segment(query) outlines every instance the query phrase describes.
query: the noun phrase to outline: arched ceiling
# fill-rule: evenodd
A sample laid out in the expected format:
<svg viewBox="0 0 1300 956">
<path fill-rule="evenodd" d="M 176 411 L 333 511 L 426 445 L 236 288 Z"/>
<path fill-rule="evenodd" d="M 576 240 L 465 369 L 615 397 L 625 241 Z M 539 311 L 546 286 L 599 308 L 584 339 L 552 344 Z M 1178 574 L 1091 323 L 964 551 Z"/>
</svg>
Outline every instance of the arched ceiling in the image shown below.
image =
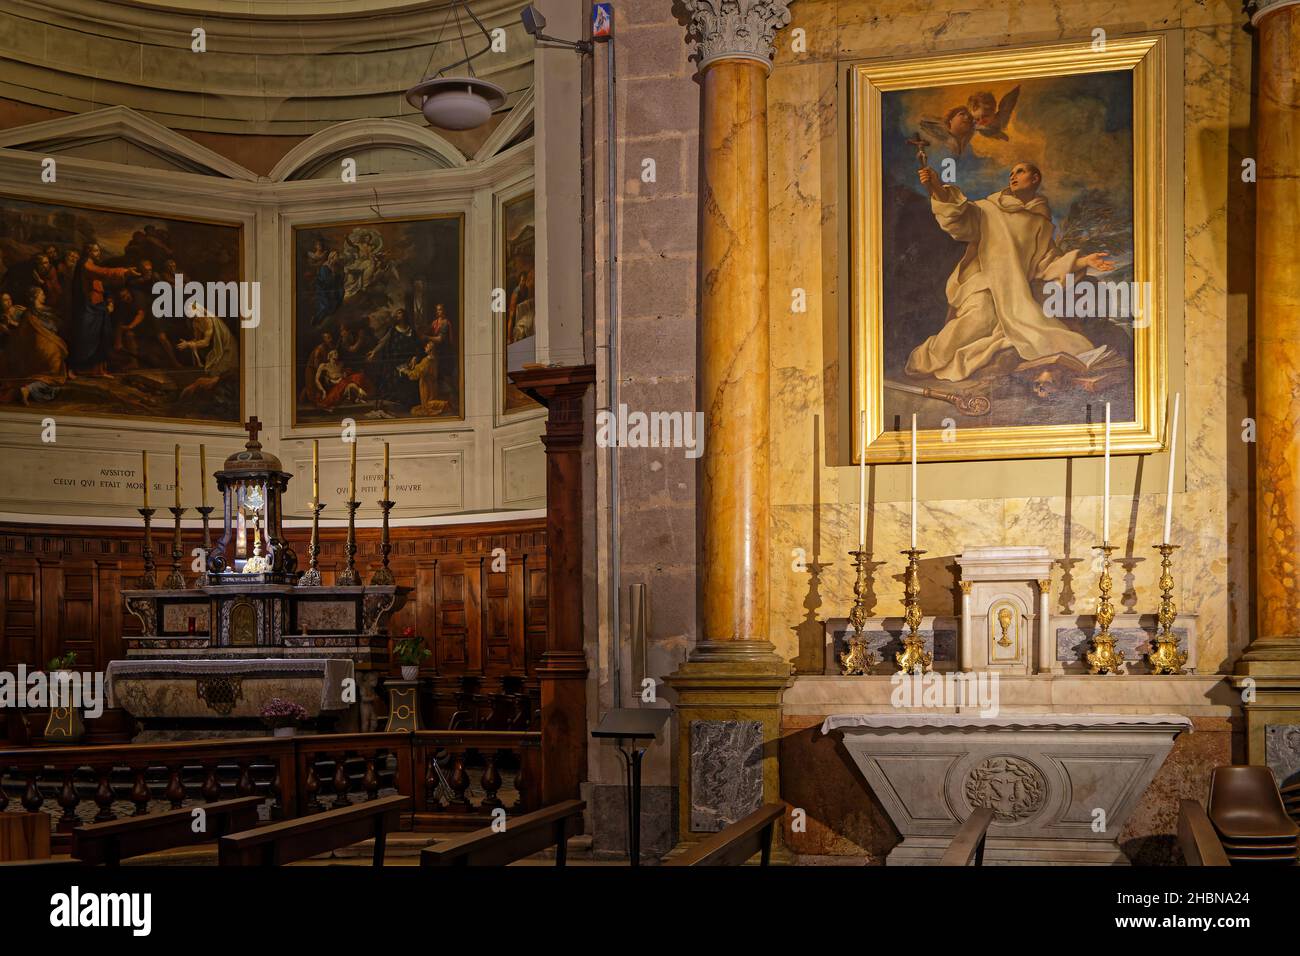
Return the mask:
<svg viewBox="0 0 1300 956">
<path fill-rule="evenodd" d="M 119 0 L 7 0 L 0 9 L 0 97 L 47 110 L 76 114 L 108 106 L 127 106 L 168 127 L 190 133 L 303 137 L 347 119 L 395 119 L 421 123 L 423 118 L 401 97 L 404 90 L 426 75 L 463 56 L 458 28 L 448 0 L 177 0 L 146 2 Z M 533 42 L 521 28 L 518 0 L 471 0 L 471 7 L 489 30 L 505 30 L 506 51 L 489 53 L 473 61 L 475 73 L 502 86 L 509 95 L 504 114 L 532 87 Z M 486 43 L 469 19 L 460 17 L 471 53 Z M 207 52 L 191 51 L 192 31 L 205 30 Z"/>
</svg>

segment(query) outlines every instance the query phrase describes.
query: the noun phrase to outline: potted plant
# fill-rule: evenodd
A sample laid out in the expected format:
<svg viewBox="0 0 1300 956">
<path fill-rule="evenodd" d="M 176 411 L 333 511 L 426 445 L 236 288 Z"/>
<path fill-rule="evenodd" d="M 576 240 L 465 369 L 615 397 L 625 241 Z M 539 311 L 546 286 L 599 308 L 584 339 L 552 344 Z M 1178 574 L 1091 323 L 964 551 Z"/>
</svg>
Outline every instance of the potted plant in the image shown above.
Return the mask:
<svg viewBox="0 0 1300 956">
<path fill-rule="evenodd" d="M 71 673 L 77 659 L 76 651 L 69 651 L 48 661 L 50 705 L 49 715 L 44 731 L 44 738 L 47 742 L 64 744 L 77 742 L 85 736 L 85 726 L 78 705 L 70 700 L 59 701 L 55 695 L 60 692 L 71 694 L 71 681 L 57 681 L 56 674 Z"/>
<path fill-rule="evenodd" d="M 294 736 L 299 723 L 307 719 L 308 714 L 304 708 L 296 702 L 274 697 L 262 707 L 260 714 L 263 721 L 272 731 L 274 737 L 285 737 Z"/>
<path fill-rule="evenodd" d="M 407 627 L 403 632 L 403 637 L 394 646 L 394 656 L 400 666 L 403 680 L 412 681 L 417 679 L 422 661 L 431 656 L 431 652 L 424 644 L 423 639 L 415 635 L 415 627 Z"/>
</svg>

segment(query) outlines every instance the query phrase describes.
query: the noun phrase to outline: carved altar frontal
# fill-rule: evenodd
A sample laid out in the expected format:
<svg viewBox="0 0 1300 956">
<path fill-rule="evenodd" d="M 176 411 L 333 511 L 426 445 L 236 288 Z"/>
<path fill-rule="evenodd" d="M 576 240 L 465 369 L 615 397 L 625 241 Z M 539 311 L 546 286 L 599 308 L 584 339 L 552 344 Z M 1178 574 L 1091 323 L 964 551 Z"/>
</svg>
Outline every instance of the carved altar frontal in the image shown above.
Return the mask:
<svg viewBox="0 0 1300 956">
<path fill-rule="evenodd" d="M 844 746 L 904 840 L 887 857 L 886 864 L 936 864 L 964 821 L 976 808 L 989 807 L 994 815 L 986 840 L 985 864 L 1128 864 L 1117 838 L 1181 732 L 1191 731 L 1191 719 L 1180 715 L 1006 714 L 991 719 L 972 714 L 842 714 L 826 718 L 822 733 L 841 732 Z"/>
</svg>

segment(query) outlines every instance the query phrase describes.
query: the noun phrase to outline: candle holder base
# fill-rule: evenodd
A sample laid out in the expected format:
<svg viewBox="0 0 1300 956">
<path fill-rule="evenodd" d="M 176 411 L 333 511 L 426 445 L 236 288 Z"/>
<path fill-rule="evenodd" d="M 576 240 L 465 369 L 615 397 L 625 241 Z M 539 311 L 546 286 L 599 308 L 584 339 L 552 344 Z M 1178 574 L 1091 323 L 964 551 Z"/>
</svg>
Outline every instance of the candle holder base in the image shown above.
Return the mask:
<svg viewBox="0 0 1300 956">
<path fill-rule="evenodd" d="M 1092 640 L 1093 648 L 1086 656 L 1091 674 L 1118 674 L 1125 661 L 1124 652 L 1115 648 L 1115 640 L 1108 631 L 1116 613 L 1110 596 L 1113 585 L 1110 568 L 1112 552 L 1118 549 L 1114 546 L 1103 544 L 1093 549 L 1102 552 L 1102 569 L 1099 579 L 1099 595 L 1097 611 L 1095 617 L 1098 629 Z"/>
<path fill-rule="evenodd" d="M 1177 549 L 1177 545 L 1166 543 L 1155 546 L 1161 555 L 1161 575 L 1158 582 L 1162 595 L 1157 615 L 1159 629 L 1153 650 L 1146 656 L 1152 673 L 1174 675 L 1181 674 L 1188 658 L 1187 653 L 1179 650 L 1177 638 L 1171 632 L 1178 613 L 1172 595 L 1175 582 L 1171 571 L 1173 551 Z"/>
<path fill-rule="evenodd" d="M 154 551 L 152 545 L 151 520 L 157 509 L 143 507 L 136 510 L 141 514 L 144 521 L 144 542 L 142 550 L 142 556 L 144 564 L 144 572 L 137 580 L 137 587 L 142 590 L 153 590 L 157 588 L 156 568 L 154 562 Z"/>
<path fill-rule="evenodd" d="M 308 548 L 309 566 L 299 579 L 298 586 L 303 587 L 322 587 L 322 577 L 318 567 L 319 545 L 319 516 L 326 506 L 315 499 L 312 503 L 312 527 L 311 536 Z"/>
<path fill-rule="evenodd" d="M 904 575 L 905 594 L 904 598 L 905 618 L 909 633 L 903 640 L 903 650 L 894 656 L 901 673 L 929 672 L 933 669 L 933 655 L 925 650 L 924 641 L 918 634 L 923 615 L 919 600 L 919 556 L 927 552 L 914 548 L 901 552 L 909 558 Z"/>
<path fill-rule="evenodd" d="M 370 584 L 378 586 L 390 586 L 395 585 L 396 581 L 389 567 L 391 548 L 389 533 L 389 513 L 396 503 L 386 498 L 378 503 L 383 512 L 380 550 L 382 557 L 382 565 L 371 573 Z"/>
<path fill-rule="evenodd" d="M 346 564 L 345 569 L 338 574 L 335 583 L 340 586 L 352 587 L 361 586 L 362 580 L 355 566 L 355 557 L 357 550 L 355 531 L 355 515 L 361 504 L 353 499 L 345 503 L 349 511 L 347 539 L 345 546 Z"/>
<path fill-rule="evenodd" d="M 173 540 L 171 573 L 163 580 L 163 588 L 170 590 L 184 590 L 188 587 L 181 569 L 181 562 L 183 554 L 181 531 L 181 519 L 187 509 L 177 506 L 168 509 L 174 517 L 175 522 Z"/>
<path fill-rule="evenodd" d="M 847 649 L 840 654 L 841 674 L 847 676 L 865 676 L 878 661 L 862 636 L 867 620 L 866 594 L 867 588 L 868 553 L 862 549 L 851 552 L 857 572 L 854 587 L 854 602 L 848 616 L 852 632 L 846 639 Z"/>
<path fill-rule="evenodd" d="M 210 524 L 210 516 L 214 508 L 206 505 L 196 509 L 202 518 L 203 532 L 202 570 L 193 583 L 195 588 L 201 588 L 209 586 L 211 582 L 208 569 L 208 562 L 211 551 Z"/>
</svg>

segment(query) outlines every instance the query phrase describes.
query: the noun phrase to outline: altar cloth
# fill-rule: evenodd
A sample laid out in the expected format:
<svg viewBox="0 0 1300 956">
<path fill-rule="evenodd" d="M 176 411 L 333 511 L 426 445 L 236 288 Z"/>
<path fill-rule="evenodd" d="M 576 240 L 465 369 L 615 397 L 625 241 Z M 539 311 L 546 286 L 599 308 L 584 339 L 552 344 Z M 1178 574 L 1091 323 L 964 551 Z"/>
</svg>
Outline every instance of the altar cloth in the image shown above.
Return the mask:
<svg viewBox="0 0 1300 956">
<path fill-rule="evenodd" d="M 230 658 L 222 659 L 152 660 L 134 659 L 111 661 L 106 671 L 109 706 L 120 707 L 136 718 L 235 718 L 259 716 L 261 707 L 273 697 L 295 701 L 313 718 L 323 712 L 340 711 L 352 705 L 343 699 L 346 682 L 354 679 L 354 662 L 348 659 Z"/>
<path fill-rule="evenodd" d="M 820 728 L 823 734 L 852 727 L 904 730 L 932 728 L 977 731 L 981 729 L 1021 729 L 1034 730 L 1053 729 L 1086 730 L 1090 729 L 1105 730 L 1117 727 L 1151 727 L 1158 730 L 1176 729 L 1180 732 L 1191 732 L 1193 725 L 1191 719 L 1182 715 L 1078 714 L 1005 714 L 987 718 L 975 715 L 936 713 L 931 714 L 899 713 L 895 714 L 840 714 L 827 717 Z"/>
</svg>

